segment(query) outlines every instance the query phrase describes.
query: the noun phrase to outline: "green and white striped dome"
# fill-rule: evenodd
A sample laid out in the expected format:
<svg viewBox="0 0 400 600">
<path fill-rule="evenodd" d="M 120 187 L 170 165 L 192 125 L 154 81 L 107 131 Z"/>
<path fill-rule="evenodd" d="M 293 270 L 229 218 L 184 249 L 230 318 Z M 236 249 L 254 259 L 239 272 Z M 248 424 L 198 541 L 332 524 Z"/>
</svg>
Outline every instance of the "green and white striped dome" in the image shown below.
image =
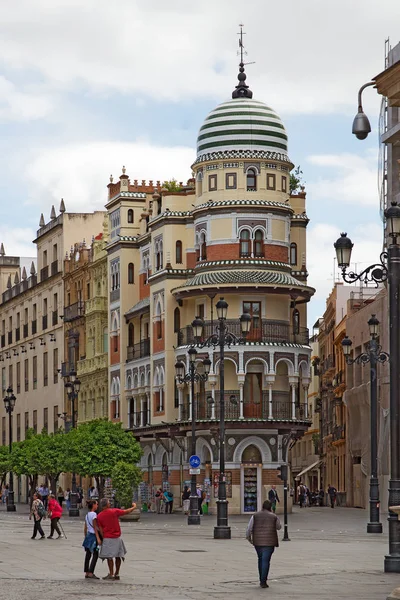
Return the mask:
<svg viewBox="0 0 400 600">
<path fill-rule="evenodd" d="M 215 152 L 250 151 L 267 153 L 269 152 L 281 154 L 287 161 L 287 136 L 285 128 L 280 118 L 274 111 L 264 103 L 246 97 L 244 98 L 234 98 L 217 106 L 206 118 L 199 132 L 197 143 L 197 157 Z"/>
</svg>

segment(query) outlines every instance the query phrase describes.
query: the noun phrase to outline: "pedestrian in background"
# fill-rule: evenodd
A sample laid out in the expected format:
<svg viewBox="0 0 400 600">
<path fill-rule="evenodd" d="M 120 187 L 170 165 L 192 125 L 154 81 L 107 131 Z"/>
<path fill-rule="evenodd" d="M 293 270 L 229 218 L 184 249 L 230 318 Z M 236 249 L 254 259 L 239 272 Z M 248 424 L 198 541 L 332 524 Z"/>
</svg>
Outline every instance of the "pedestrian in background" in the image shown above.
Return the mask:
<svg viewBox="0 0 400 600">
<path fill-rule="evenodd" d="M 190 493 L 189 489 L 187 485 L 185 485 L 182 494 L 183 511 L 186 516 L 189 512 L 190 502 Z"/>
<path fill-rule="evenodd" d="M 54 494 L 50 494 L 48 502 L 48 515 L 51 520 L 50 523 L 51 527 L 50 530 L 50 534 L 47 539 L 53 539 L 54 532 L 56 531 L 58 535 L 57 540 L 63 537 L 60 529 L 58 524 L 63 512 L 63 510 L 59 503 L 55 498 Z"/>
<path fill-rule="evenodd" d="M 89 500 L 87 504 L 88 508 L 88 512 L 85 518 L 84 533 L 85 537 L 82 545 L 85 549 L 85 559 L 84 566 L 85 578 L 99 579 L 94 573 L 99 554 L 98 549 L 101 545 L 101 538 L 97 522 L 97 512 L 98 504 L 97 500 Z"/>
<path fill-rule="evenodd" d="M 328 489 L 328 493 L 330 500 L 332 510 L 333 509 L 335 505 L 336 499 L 337 491 L 335 487 L 329 484 Z"/>
<path fill-rule="evenodd" d="M 268 493 L 268 499 L 271 503 L 272 512 L 275 513 L 276 511 L 276 504 L 280 502 L 276 489 L 276 485 L 272 485 L 271 488 Z"/>
<path fill-rule="evenodd" d="M 43 483 L 42 487 L 40 492 L 42 497 L 42 501 L 47 512 L 48 505 L 49 489 L 46 483 Z"/>
<path fill-rule="evenodd" d="M 158 488 L 155 494 L 156 511 L 158 515 L 159 514 L 161 513 L 161 504 L 163 497 L 163 493 L 161 488 Z"/>
<path fill-rule="evenodd" d="M 45 535 L 41 525 L 42 520 L 46 514 L 46 510 L 42 501 L 41 496 L 39 492 L 35 492 L 33 496 L 33 501 L 29 517 L 30 521 L 33 515 L 34 521 L 34 526 L 33 533 L 31 539 L 35 539 L 38 532 L 40 535 L 40 539 L 45 539 Z"/>
<path fill-rule="evenodd" d="M 7 483 L 4 489 L 2 499 L 4 504 L 8 505 L 9 490 L 9 486 Z"/>
<path fill-rule="evenodd" d="M 258 566 L 260 585 L 261 588 L 268 588 L 268 577 L 270 566 L 270 561 L 275 548 L 279 546 L 277 531 L 281 529 L 281 524 L 279 519 L 271 510 L 272 506 L 270 500 L 265 500 L 263 504 L 262 510 L 254 514 L 250 520 L 246 532 L 246 538 L 255 548 L 258 558 Z"/>
<path fill-rule="evenodd" d="M 165 505 L 165 514 L 169 514 L 168 513 L 172 514 L 173 504 L 173 494 L 170 490 L 165 490 L 163 496 L 164 501 Z"/>
<path fill-rule="evenodd" d="M 61 508 L 64 500 L 64 492 L 61 486 L 59 486 L 58 489 L 57 493 L 57 497 L 58 503 L 60 504 Z"/>
<path fill-rule="evenodd" d="M 300 483 L 297 489 L 299 501 L 300 508 L 302 508 L 304 506 L 305 500 L 305 486 L 301 483 Z"/>
<path fill-rule="evenodd" d="M 66 488 L 68 489 L 64 492 L 64 498 L 66 502 L 66 507 L 68 511 L 70 508 L 70 488 Z"/>
<path fill-rule="evenodd" d="M 202 494 L 202 490 L 200 484 L 197 484 L 197 488 L 196 490 L 198 498 L 198 511 L 201 516 L 203 514 L 202 507 L 202 499 L 203 501 Z"/>
<path fill-rule="evenodd" d="M 102 560 L 107 559 L 109 571 L 108 575 L 102 579 L 111 580 L 120 580 L 119 572 L 121 565 L 121 561 L 125 559 L 126 549 L 122 539 L 119 518 L 132 512 L 136 508 L 136 504 L 132 502 L 132 507 L 125 510 L 110 508 L 110 502 L 108 498 L 103 498 L 100 503 L 101 511 L 97 518 L 97 523 L 102 541 L 99 556 Z M 115 560 L 115 573 L 114 570 L 114 558 Z"/>
</svg>

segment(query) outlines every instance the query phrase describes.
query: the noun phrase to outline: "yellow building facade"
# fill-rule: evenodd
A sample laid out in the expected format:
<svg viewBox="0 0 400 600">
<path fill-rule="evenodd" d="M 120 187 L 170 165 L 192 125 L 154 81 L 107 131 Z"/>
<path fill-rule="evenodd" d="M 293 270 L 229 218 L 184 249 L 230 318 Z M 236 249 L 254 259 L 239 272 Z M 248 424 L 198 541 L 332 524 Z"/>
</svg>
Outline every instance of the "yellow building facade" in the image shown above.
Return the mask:
<svg viewBox="0 0 400 600">
<path fill-rule="evenodd" d="M 204 336 L 212 335 L 216 326 L 215 304 L 222 295 L 229 304 L 227 326 L 232 333 L 240 335 L 239 317 L 244 311 L 251 315 L 251 329 L 246 342 L 231 345 L 225 352 L 226 472 L 231 513 L 252 513 L 261 506 L 271 484 L 280 484 L 276 469 L 284 460 L 284 441 L 293 433 L 300 438 L 312 422 L 307 408 L 311 353 L 307 327 L 307 303 L 314 291 L 307 283 L 306 256 L 306 192 L 290 195 L 290 171 L 293 166 L 287 154 L 287 135 L 279 116 L 262 102 L 253 100 L 242 70 L 231 100 L 219 106 L 206 117 L 198 137 L 197 157 L 192 167 L 194 177 L 176 193 L 158 183 L 131 181 L 124 168 L 119 180 L 108 185 L 109 243 L 107 247 L 109 274 L 109 363 L 110 418 L 122 421 L 141 442 L 144 452 L 141 465 L 150 486 L 169 485 L 177 498 L 189 477 L 188 466 L 191 444 L 191 413 L 196 402 L 196 453 L 201 457 L 201 472 L 197 479 L 207 492 L 211 511 L 218 495 L 219 353 L 215 347 L 199 348 L 199 361 L 208 355 L 212 364 L 207 384 L 196 385 L 194 399 L 188 386 L 176 384 L 175 362 L 181 360 L 188 366 L 188 350 L 194 341 L 190 323 L 198 315 L 205 321 Z"/>
</svg>

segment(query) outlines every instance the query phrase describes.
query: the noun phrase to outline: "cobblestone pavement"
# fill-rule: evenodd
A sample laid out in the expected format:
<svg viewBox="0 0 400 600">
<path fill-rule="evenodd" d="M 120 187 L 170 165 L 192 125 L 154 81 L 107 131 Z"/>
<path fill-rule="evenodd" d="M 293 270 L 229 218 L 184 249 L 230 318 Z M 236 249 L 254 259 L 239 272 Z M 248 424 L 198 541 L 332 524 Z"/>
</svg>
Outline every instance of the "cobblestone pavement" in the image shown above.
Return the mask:
<svg viewBox="0 0 400 600">
<path fill-rule="evenodd" d="M 341 508 L 309 508 L 296 511 L 290 518 L 289 529 L 291 542 L 283 542 L 272 558 L 269 589 L 263 590 L 258 587 L 256 557 L 254 550 L 243 537 L 248 519 L 242 516 L 231 517 L 232 541 L 213 541 L 212 534 L 215 517 L 202 517 L 202 525 L 188 527 L 183 514 L 164 515 L 144 514 L 138 523 L 123 522 L 123 536 L 128 552 L 121 570 L 121 582 L 84 580 L 83 575 L 83 517 L 76 520 L 63 518 L 62 523 L 68 539 L 54 540 L 30 540 L 32 524 L 28 519 L 26 507 L 19 507 L 16 514 L 0 511 L 0 599 L 17 600 L 38 600 L 59 599 L 90 600 L 94 597 L 104 600 L 115 600 L 133 598 L 144 600 L 160 597 L 164 600 L 187 599 L 197 600 L 229 598 L 250 600 L 268 595 L 277 598 L 313 600 L 319 598 L 340 600 L 350 598 L 369 600 L 385 599 L 391 590 L 400 585 L 400 574 L 383 574 L 383 559 L 387 549 L 387 535 L 366 534 L 367 513 L 361 510 Z M 99 562 L 96 571 L 100 577 L 107 573 L 106 565 Z M 47 536 L 49 527 L 46 521 L 44 527 Z"/>
</svg>

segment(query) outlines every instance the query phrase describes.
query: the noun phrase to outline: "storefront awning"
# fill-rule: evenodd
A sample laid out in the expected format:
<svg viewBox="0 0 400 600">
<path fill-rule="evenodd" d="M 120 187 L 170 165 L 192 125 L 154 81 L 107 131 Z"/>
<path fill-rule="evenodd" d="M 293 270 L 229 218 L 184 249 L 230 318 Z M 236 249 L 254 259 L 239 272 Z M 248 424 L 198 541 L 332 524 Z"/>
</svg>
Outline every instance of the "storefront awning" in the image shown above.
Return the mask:
<svg viewBox="0 0 400 600">
<path fill-rule="evenodd" d="M 309 471 L 313 469 L 318 467 L 323 461 L 321 460 L 319 460 L 317 461 L 301 471 L 300 473 L 296 475 L 296 480 L 300 479 L 300 477 Z"/>
</svg>

